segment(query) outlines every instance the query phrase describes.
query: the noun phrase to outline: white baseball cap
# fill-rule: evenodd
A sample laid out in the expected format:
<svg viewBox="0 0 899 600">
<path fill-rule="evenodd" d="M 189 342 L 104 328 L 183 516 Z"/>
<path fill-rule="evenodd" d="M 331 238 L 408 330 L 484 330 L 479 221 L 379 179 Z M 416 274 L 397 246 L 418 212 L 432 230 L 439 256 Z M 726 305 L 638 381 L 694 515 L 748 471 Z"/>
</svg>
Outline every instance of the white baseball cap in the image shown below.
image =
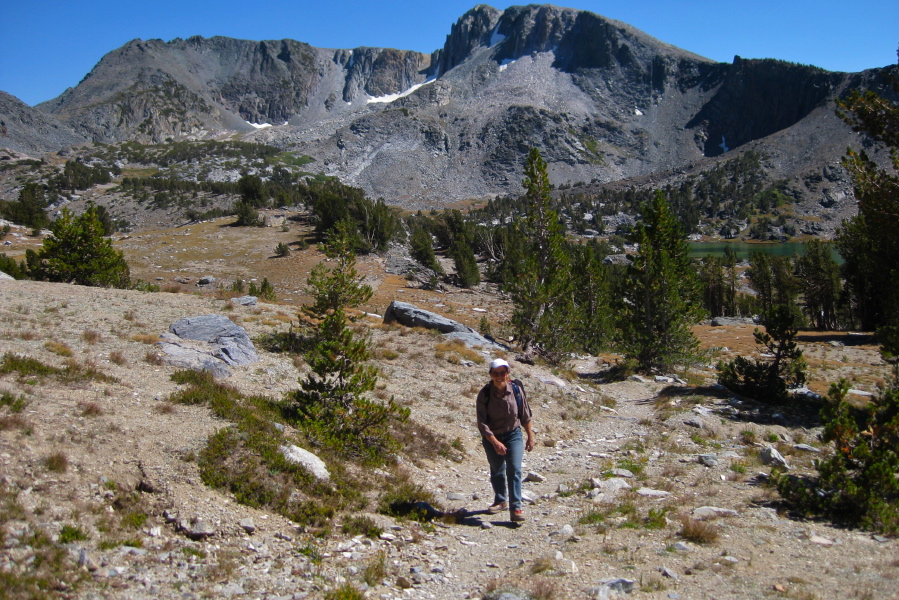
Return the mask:
<svg viewBox="0 0 899 600">
<path fill-rule="evenodd" d="M 504 367 L 510 370 L 510 366 L 508 362 L 501 358 L 498 358 L 491 361 L 489 367 L 489 372 L 491 372 L 497 368 Z"/>
</svg>

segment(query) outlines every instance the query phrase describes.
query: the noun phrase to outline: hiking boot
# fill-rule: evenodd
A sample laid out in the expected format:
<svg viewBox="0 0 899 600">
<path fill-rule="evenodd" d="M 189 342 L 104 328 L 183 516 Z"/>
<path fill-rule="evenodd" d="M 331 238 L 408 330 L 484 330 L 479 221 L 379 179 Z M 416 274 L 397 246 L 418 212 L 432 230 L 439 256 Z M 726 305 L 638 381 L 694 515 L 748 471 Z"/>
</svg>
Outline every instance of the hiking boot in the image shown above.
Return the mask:
<svg viewBox="0 0 899 600">
<path fill-rule="evenodd" d="M 490 514 L 496 514 L 503 511 L 507 508 L 507 504 L 505 502 L 501 502 L 488 507 L 487 512 Z"/>
<path fill-rule="evenodd" d="M 515 510 L 511 511 L 510 516 L 511 521 L 516 522 L 523 522 L 527 520 L 522 510 L 518 509 L 520 510 Z"/>
</svg>

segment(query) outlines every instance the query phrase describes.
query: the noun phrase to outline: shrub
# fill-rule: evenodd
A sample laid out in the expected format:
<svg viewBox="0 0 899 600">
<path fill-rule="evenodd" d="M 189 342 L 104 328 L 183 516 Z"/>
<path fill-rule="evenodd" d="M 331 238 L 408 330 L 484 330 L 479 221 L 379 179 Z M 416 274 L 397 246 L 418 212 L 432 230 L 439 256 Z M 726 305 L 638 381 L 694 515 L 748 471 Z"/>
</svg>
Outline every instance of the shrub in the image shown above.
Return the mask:
<svg viewBox="0 0 899 600">
<path fill-rule="evenodd" d="M 52 472 L 57 472 L 61 473 L 66 471 L 69 465 L 67 457 L 63 452 L 57 451 L 47 456 L 44 461 L 47 469 Z"/>
<path fill-rule="evenodd" d="M 346 534 L 353 535 L 364 535 L 371 538 L 378 538 L 381 534 L 383 530 L 377 526 L 371 518 L 365 515 L 348 517 L 342 524 L 341 531 Z"/>
<path fill-rule="evenodd" d="M 276 256 L 281 257 L 287 257 L 290 253 L 290 249 L 288 245 L 283 242 L 279 242 L 275 248 L 275 252 Z"/>
<path fill-rule="evenodd" d="M 59 543 L 66 544 L 77 541 L 83 541 L 89 539 L 89 536 L 82 530 L 78 527 L 65 524 L 62 527 L 59 536 Z"/>
<path fill-rule="evenodd" d="M 699 544 L 711 544 L 718 540 L 719 535 L 717 527 L 708 523 L 686 517 L 682 519 L 682 528 L 679 532 L 680 536 L 689 541 Z"/>
<path fill-rule="evenodd" d="M 429 521 L 439 514 L 434 505 L 436 501 L 433 494 L 420 485 L 404 481 L 390 487 L 382 493 L 379 499 L 378 512 L 389 516 L 406 518 L 422 522 Z"/>
<path fill-rule="evenodd" d="M 719 383 L 736 392 L 760 401 L 777 404 L 786 403 L 789 399 L 788 388 L 801 386 L 805 382 L 807 366 L 802 353 L 795 341 L 797 331 L 794 326 L 795 318 L 793 309 L 784 305 L 778 305 L 773 308 L 764 332 L 756 329 L 753 334 L 758 345 L 762 346 L 764 354 L 774 357 L 766 360 L 756 359 L 752 361 L 740 356 L 727 363 L 719 363 Z"/>
<path fill-rule="evenodd" d="M 36 253 L 30 250 L 26 252 L 26 262 L 31 273 L 36 279 L 58 282 L 66 282 L 89 286 L 126 288 L 130 287 L 130 272 L 122 252 L 114 249 L 110 240 L 104 237 L 104 229 L 95 206 L 91 205 L 81 216 L 75 216 L 64 207 L 61 216 L 51 226 L 52 236 L 45 239 L 42 248 Z"/>
<path fill-rule="evenodd" d="M 826 515 L 834 520 L 893 535 L 899 535 L 899 371 L 895 371 L 888 386 L 863 410 L 854 410 L 846 399 L 850 383 L 843 379 L 831 386 L 827 402 L 821 412 L 824 429 L 819 439 L 833 443 L 833 456 L 815 461 L 818 478 L 804 478 L 782 475 L 777 478 L 777 488 L 781 495 L 805 513 Z"/>
</svg>

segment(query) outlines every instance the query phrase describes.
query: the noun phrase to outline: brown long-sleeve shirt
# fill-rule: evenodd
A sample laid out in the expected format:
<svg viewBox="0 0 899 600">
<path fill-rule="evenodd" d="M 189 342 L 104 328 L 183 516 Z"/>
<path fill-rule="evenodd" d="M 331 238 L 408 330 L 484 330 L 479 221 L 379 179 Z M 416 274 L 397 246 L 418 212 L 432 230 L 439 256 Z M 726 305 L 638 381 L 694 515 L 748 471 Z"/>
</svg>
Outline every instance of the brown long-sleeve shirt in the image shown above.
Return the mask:
<svg viewBox="0 0 899 600">
<path fill-rule="evenodd" d="M 530 422 L 532 414 L 523 385 L 517 383 L 522 402 L 522 414 L 518 415 L 517 403 L 511 383 L 507 383 L 505 393 L 499 391 L 491 382 L 481 389 L 476 399 L 477 419 L 477 425 L 483 437 L 502 434 L 512 431 L 519 426 Z"/>
</svg>

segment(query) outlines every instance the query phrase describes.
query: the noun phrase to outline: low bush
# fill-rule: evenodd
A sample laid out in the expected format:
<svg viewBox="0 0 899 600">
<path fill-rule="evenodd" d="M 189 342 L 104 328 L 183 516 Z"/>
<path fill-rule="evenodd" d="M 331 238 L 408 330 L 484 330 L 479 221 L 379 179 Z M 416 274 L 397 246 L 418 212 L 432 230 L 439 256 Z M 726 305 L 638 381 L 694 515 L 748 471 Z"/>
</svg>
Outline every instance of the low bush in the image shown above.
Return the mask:
<svg viewBox="0 0 899 600">
<path fill-rule="evenodd" d="M 855 409 L 846 400 L 850 384 L 844 379 L 831 386 L 827 402 L 820 413 L 824 427 L 820 440 L 833 445 L 832 456 L 815 461 L 818 477 L 802 477 L 781 475 L 776 479 L 779 493 L 801 512 L 827 516 L 835 521 L 892 535 L 899 535 L 899 371 L 894 371 L 892 381 L 863 409 Z"/>
</svg>

